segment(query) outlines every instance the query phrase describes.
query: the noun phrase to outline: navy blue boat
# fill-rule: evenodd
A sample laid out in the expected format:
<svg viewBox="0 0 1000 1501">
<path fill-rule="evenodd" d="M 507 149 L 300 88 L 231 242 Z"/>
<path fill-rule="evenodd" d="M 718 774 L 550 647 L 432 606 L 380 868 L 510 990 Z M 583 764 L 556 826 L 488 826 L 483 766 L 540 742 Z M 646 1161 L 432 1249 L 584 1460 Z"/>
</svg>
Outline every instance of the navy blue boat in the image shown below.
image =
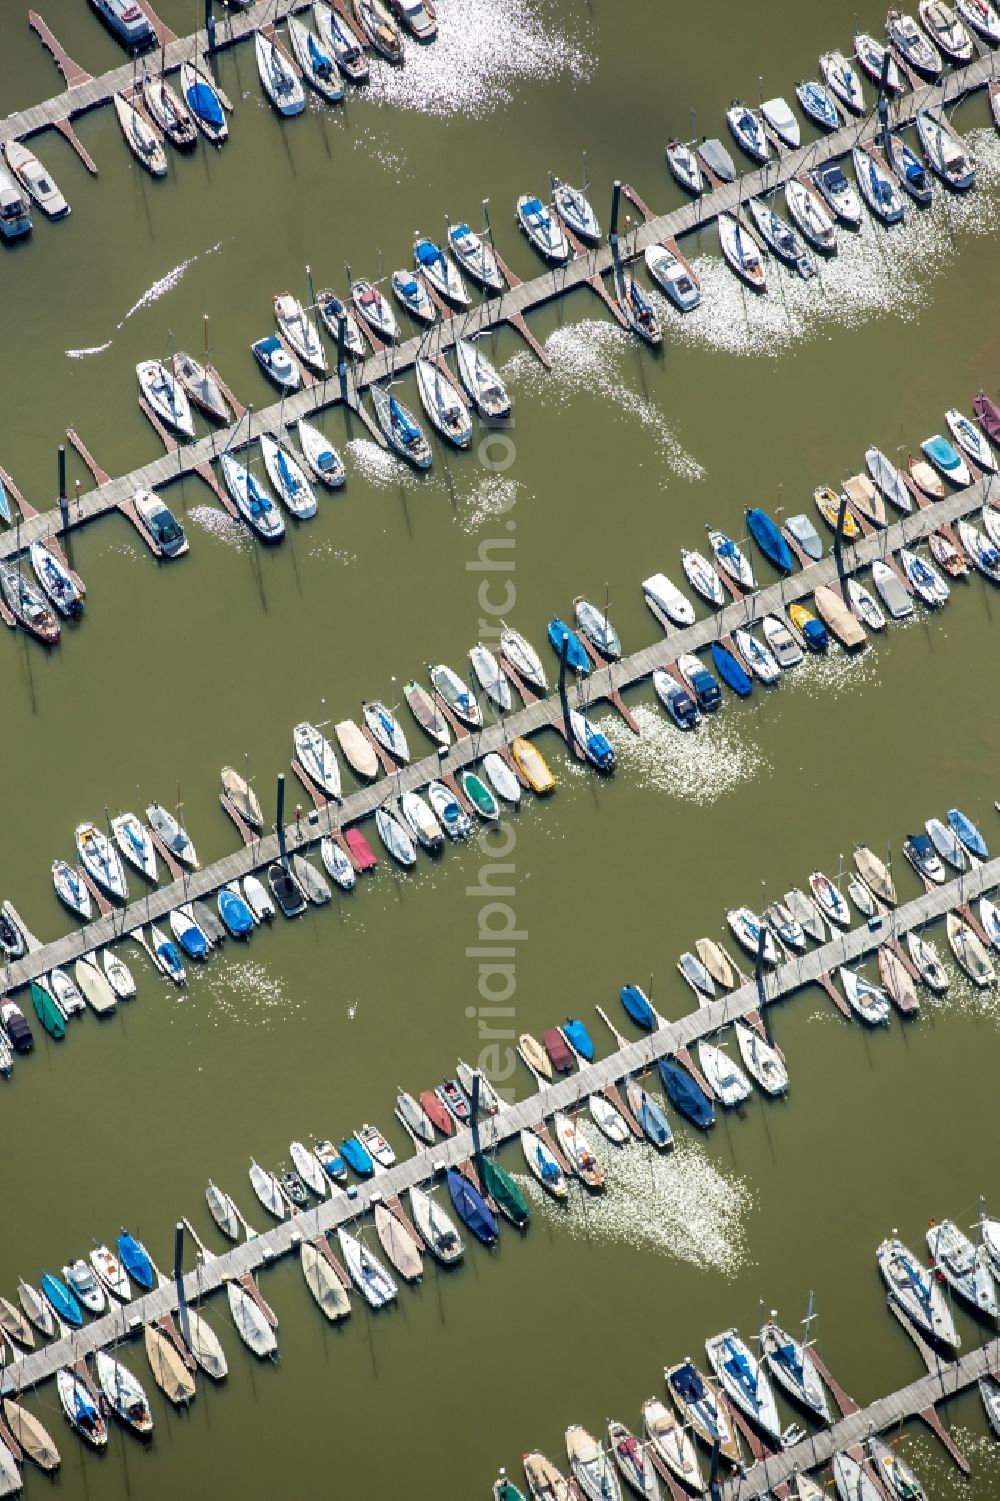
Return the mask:
<svg viewBox="0 0 1000 1501">
<path fill-rule="evenodd" d="M 643 991 L 637 986 L 628 984 L 620 991 L 620 998 L 625 1009 L 630 1018 L 640 1026 L 648 1030 L 653 1030 L 657 1025 L 656 1017 Z"/>
<path fill-rule="evenodd" d="M 721 690 L 718 682 L 707 669 L 699 665 L 698 671 L 692 671 L 689 681 L 690 686 L 696 698 L 698 707 L 703 712 L 709 712 L 720 707 L 722 699 Z"/>
<path fill-rule="evenodd" d="M 752 682 L 733 654 L 716 641 L 711 648 L 713 663 L 722 680 L 740 697 L 749 696 L 752 690 Z"/>
<path fill-rule="evenodd" d="M 580 1020 L 571 1018 L 566 1020 L 562 1029 L 566 1038 L 573 1048 L 588 1062 L 593 1062 L 595 1055 L 594 1043 L 584 1023 Z"/>
<path fill-rule="evenodd" d="M 574 631 L 558 617 L 554 616 L 547 626 L 548 638 L 557 656 L 561 656 L 564 635 L 568 637 L 567 664 L 571 670 L 585 673 L 590 671 L 590 660 L 580 640 Z"/>
<path fill-rule="evenodd" d="M 218 895 L 217 902 L 219 914 L 227 929 L 233 937 L 245 937 L 253 930 L 254 919 L 249 907 L 239 895 L 223 886 Z"/>
<path fill-rule="evenodd" d="M 673 1058 L 666 1058 L 659 1061 L 659 1071 L 668 1099 L 681 1114 L 701 1129 L 707 1129 L 715 1124 L 715 1115 L 711 1102 L 687 1070 Z"/>
<path fill-rule="evenodd" d="M 630 1110 L 650 1143 L 661 1151 L 673 1145 L 673 1134 L 664 1112 L 656 1099 L 640 1086 L 637 1081 L 629 1076 L 625 1083 L 626 1099 Z"/>
<path fill-rule="evenodd" d="M 73 1293 L 66 1287 L 60 1279 L 46 1272 L 41 1275 L 40 1286 L 42 1292 L 55 1313 L 66 1324 L 78 1329 L 82 1326 L 83 1318 L 81 1307 Z"/>
<path fill-rule="evenodd" d="M 746 519 L 748 530 L 762 553 L 776 568 L 789 575 L 794 570 L 794 558 L 788 544 L 777 525 L 767 513 L 757 507 L 746 510 Z"/>
<path fill-rule="evenodd" d="M 342 1157 L 353 1170 L 360 1176 L 366 1178 L 373 1176 L 374 1172 L 374 1162 L 364 1147 L 353 1137 L 348 1137 L 341 1142 L 339 1149 Z"/>
<path fill-rule="evenodd" d="M 142 1243 L 128 1232 L 123 1230 L 117 1239 L 117 1248 L 120 1261 L 128 1274 L 137 1285 L 146 1291 L 154 1287 L 154 1270 L 151 1259 Z"/>
<path fill-rule="evenodd" d="M 190 959 L 203 959 L 207 957 L 209 947 L 206 935 L 195 922 L 190 927 L 182 928 L 176 936 L 181 947 Z"/>
<path fill-rule="evenodd" d="M 466 1225 L 481 1242 L 487 1245 L 495 1244 L 499 1236 L 499 1226 L 482 1196 L 464 1176 L 453 1169 L 449 1169 L 447 1175 L 447 1186 L 455 1211 Z"/>
</svg>

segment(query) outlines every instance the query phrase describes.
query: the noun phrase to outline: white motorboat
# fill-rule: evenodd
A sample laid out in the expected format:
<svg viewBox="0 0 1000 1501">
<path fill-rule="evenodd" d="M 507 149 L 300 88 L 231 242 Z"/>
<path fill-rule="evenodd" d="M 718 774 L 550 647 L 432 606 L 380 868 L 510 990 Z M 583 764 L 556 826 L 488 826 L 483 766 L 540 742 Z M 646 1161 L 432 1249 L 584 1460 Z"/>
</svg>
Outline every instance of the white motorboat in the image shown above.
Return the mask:
<svg viewBox="0 0 1000 1501">
<path fill-rule="evenodd" d="M 684 627 L 693 624 L 696 618 L 693 605 L 679 590 L 665 574 L 657 573 L 642 581 L 643 594 L 649 602 L 665 615 L 671 623 L 679 627 Z"/>
<path fill-rule="evenodd" d="M 877 558 L 872 565 L 872 579 L 875 589 L 892 620 L 906 619 L 914 612 L 912 600 L 905 587 L 893 569 Z"/>
<path fill-rule="evenodd" d="M 191 410 L 187 395 L 172 373 L 159 360 L 146 360 L 136 365 L 136 374 L 142 394 L 156 416 L 172 431 L 189 440 L 194 438 L 194 428 Z"/>
<path fill-rule="evenodd" d="M 118 1257 L 104 1244 L 99 1244 L 90 1252 L 90 1261 L 95 1273 L 106 1290 L 123 1303 L 129 1302 L 131 1298 L 131 1287 L 128 1276 Z"/>
<path fill-rule="evenodd" d="M 787 101 L 782 97 L 778 96 L 763 102 L 761 106 L 761 114 L 764 120 L 785 147 L 796 149 L 801 143 L 801 133 L 799 123 Z"/>
<path fill-rule="evenodd" d="M 645 264 L 652 279 L 676 307 L 683 312 L 690 311 L 701 303 L 701 290 L 692 270 L 687 266 L 672 252 L 663 245 L 656 244 L 647 247 L 644 253 Z"/>
<path fill-rule="evenodd" d="M 62 1274 L 65 1284 L 88 1311 L 96 1315 L 102 1314 L 107 1306 L 107 1296 L 104 1288 L 98 1280 L 92 1267 L 87 1261 L 80 1258 L 75 1261 L 62 1267 Z"/>
<path fill-rule="evenodd" d="M 37 206 L 51 219 L 63 218 L 70 213 L 70 206 L 47 170 L 32 151 L 19 140 L 10 139 L 5 142 L 3 149 L 10 169 L 23 189 Z"/>
<path fill-rule="evenodd" d="M 289 513 L 300 520 L 308 519 L 316 514 L 317 506 L 315 491 L 299 463 L 290 450 L 277 443 L 268 433 L 262 433 L 260 441 L 262 457 L 266 473 Z"/>
<path fill-rule="evenodd" d="M 188 552 L 189 546 L 183 528 L 167 507 L 153 491 L 139 490 L 131 498 L 141 524 L 145 527 L 161 555 L 168 558 L 180 556 Z"/>
</svg>

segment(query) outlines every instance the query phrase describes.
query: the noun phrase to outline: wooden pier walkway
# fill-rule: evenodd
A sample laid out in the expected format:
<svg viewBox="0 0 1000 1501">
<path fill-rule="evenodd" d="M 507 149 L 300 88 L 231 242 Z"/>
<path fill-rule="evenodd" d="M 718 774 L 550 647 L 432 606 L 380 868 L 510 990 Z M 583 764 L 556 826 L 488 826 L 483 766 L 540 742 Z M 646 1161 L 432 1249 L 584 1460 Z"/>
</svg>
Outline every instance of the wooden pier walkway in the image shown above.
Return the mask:
<svg viewBox="0 0 1000 1501">
<path fill-rule="evenodd" d="M 467 1161 L 473 1154 L 472 1132 L 462 1128 L 452 1136 L 418 1152 L 348 1192 L 334 1190 L 333 1196 L 200 1265 L 182 1279 L 184 1299 L 195 1303 L 231 1279 L 253 1273 L 297 1249 L 302 1241 L 334 1231 L 339 1225 L 360 1218 L 379 1197 L 387 1201 Z M 523 1127 L 537 1127 L 557 1110 L 571 1110 L 594 1093 L 615 1088 L 627 1074 L 642 1074 L 663 1057 L 680 1053 L 739 1018 L 748 1018 L 759 1008 L 760 996 L 755 982 L 746 980 L 738 989 L 579 1069 L 480 1122 L 482 1150 L 490 1152 L 517 1136 Z M 765 1003 L 771 1006 L 844 963 L 857 963 L 887 940 L 927 924 L 1000 884 L 1000 856 L 889 912 L 877 928 L 862 924 L 809 953 L 782 964 L 765 978 Z M 178 1311 L 178 1286 L 171 1282 L 54 1343 L 10 1361 L 0 1372 L 0 1392 L 15 1393 L 49 1378 L 61 1366 L 137 1333 L 145 1324 Z M 835 1426 L 836 1442 L 853 1442 L 866 1434 L 869 1420 L 887 1426 L 933 1405 L 987 1368 L 975 1365 L 975 1352 L 951 1368 L 943 1384 L 930 1376 L 866 1411 L 860 1427 Z M 780 1462 L 794 1463 L 795 1450 L 768 1462 L 768 1482 L 779 1478 L 774 1467 Z M 763 1467 L 758 1465 L 760 1490 L 764 1489 Z"/>
<path fill-rule="evenodd" d="M 212 864 L 145 892 L 140 898 L 37 949 L 0 970 L 0 982 L 5 992 L 23 986 L 52 969 L 124 937 L 135 928 L 165 918 L 172 909 L 207 895 L 279 858 L 277 833 L 253 840 Z M 613 703 L 624 690 L 650 676 L 657 668 L 669 668 L 683 654 L 697 651 L 774 611 L 781 613 L 789 603 L 810 597 L 821 584 L 835 584 L 839 575 L 832 555 L 741 599 L 683 629 L 669 631 L 662 639 L 567 686 L 569 706 L 588 709 L 601 699 Z M 382 802 L 406 790 L 415 790 L 444 775 L 454 776 L 492 751 L 506 751 L 513 739 L 550 727 L 565 732 L 558 694 L 535 700 L 478 733 L 462 735 L 441 758 L 435 751 L 348 795 L 339 803 L 328 803 L 311 818 L 288 823 L 283 833 L 288 850 L 293 851 L 372 815 Z M 911 514 L 843 550 L 844 571 L 851 574 L 904 545 L 912 545 L 941 525 L 977 511 L 1000 482 L 993 475 Z"/>
</svg>

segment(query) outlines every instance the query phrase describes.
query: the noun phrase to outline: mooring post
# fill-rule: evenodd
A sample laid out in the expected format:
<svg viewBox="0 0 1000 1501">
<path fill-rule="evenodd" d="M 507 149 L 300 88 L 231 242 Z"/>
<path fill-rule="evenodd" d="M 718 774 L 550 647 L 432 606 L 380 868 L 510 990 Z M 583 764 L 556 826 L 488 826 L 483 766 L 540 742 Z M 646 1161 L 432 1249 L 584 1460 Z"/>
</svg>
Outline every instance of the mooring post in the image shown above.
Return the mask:
<svg viewBox="0 0 1000 1501">
<path fill-rule="evenodd" d="M 205 0 L 205 26 L 207 37 L 207 51 L 213 51 L 215 47 L 215 21 L 213 10 L 212 0 Z"/>
<path fill-rule="evenodd" d="M 471 1118 L 470 1122 L 473 1148 L 473 1159 L 481 1190 L 485 1196 L 486 1190 L 482 1164 L 482 1154 L 479 1130 L 480 1086 L 480 1075 L 478 1069 L 473 1073 L 473 1084 L 471 1102 Z"/>
<path fill-rule="evenodd" d="M 841 495 L 834 541 L 834 552 L 841 592 L 845 603 L 850 607 L 846 584 L 846 571 L 844 567 L 842 556 L 842 548 L 848 503 L 846 490 Z"/>
<path fill-rule="evenodd" d="M 574 744 L 574 737 L 570 717 L 569 707 L 566 689 L 566 676 L 568 660 L 569 638 L 568 633 L 564 631 L 560 647 L 559 694 L 564 723 L 569 749 L 573 752 Z"/>
<path fill-rule="evenodd" d="M 619 212 L 621 193 L 621 180 L 615 179 L 613 185 L 612 199 L 610 221 L 610 238 L 614 241 L 617 237 L 618 218 Z"/>
<path fill-rule="evenodd" d="M 760 930 L 755 958 L 755 978 L 758 1000 L 758 1013 L 769 1041 L 773 1044 L 769 1026 L 766 1018 L 765 952 L 768 934 L 762 914 Z"/>
<path fill-rule="evenodd" d="M 58 450 L 58 499 L 61 521 L 61 529 L 68 534 L 68 501 L 66 491 L 66 459 L 65 446 L 60 444 Z"/>
<path fill-rule="evenodd" d="M 277 777 L 276 800 L 276 830 L 279 848 L 279 853 L 282 864 L 287 865 L 287 853 L 285 844 L 284 825 L 284 812 L 285 782 L 284 773 L 280 772 Z"/>
<path fill-rule="evenodd" d="M 347 328 L 346 309 L 338 316 L 337 333 L 338 376 L 341 400 L 346 404 L 348 399 L 346 349 L 346 334 Z"/>
<path fill-rule="evenodd" d="M 182 1336 L 186 1344 L 190 1343 L 189 1323 L 183 1285 L 183 1270 L 184 1226 L 183 1221 L 177 1221 L 175 1228 L 174 1277 L 178 1307 L 178 1315 Z"/>
</svg>

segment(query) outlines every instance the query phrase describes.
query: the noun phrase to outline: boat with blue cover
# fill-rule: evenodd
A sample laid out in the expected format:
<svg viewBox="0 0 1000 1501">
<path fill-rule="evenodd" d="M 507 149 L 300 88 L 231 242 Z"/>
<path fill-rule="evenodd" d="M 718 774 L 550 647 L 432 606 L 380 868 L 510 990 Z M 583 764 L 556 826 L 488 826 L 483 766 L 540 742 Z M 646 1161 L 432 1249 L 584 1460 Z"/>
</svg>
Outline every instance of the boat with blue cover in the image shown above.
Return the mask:
<svg viewBox="0 0 1000 1501">
<path fill-rule="evenodd" d="M 947 822 L 954 833 L 970 853 L 985 861 L 989 856 L 988 847 L 981 833 L 973 822 L 957 808 L 950 808 L 947 813 Z"/>
<path fill-rule="evenodd" d="M 338 103 L 344 99 L 344 90 L 339 69 L 335 60 L 324 51 L 313 32 L 301 21 L 290 13 L 286 19 L 289 37 L 295 57 L 306 80 L 315 91 L 329 103 Z"/>
<path fill-rule="evenodd" d="M 186 104 L 203 134 L 214 144 L 221 146 L 228 137 L 228 127 L 221 99 L 211 79 L 198 69 L 192 60 L 182 64 L 180 74 L 181 90 Z"/>
<path fill-rule="evenodd" d="M 838 112 L 833 97 L 825 86 L 814 80 L 796 85 L 796 94 L 800 105 L 806 115 L 816 124 L 825 129 L 836 130 L 840 123 Z"/>
<path fill-rule="evenodd" d="M 903 201 L 891 176 L 866 150 L 856 146 L 851 150 L 855 174 L 861 194 L 872 213 L 887 226 L 903 221 L 905 212 Z"/>
<path fill-rule="evenodd" d="M 175 909 L 168 915 L 172 933 L 183 951 L 188 958 L 200 960 L 207 958 L 210 946 L 207 936 L 198 924 L 181 909 Z"/>
<path fill-rule="evenodd" d="M 616 767 L 616 754 L 609 740 L 584 714 L 577 710 L 570 709 L 570 725 L 573 737 L 577 743 L 583 750 L 587 758 L 600 772 L 612 772 Z"/>
<path fill-rule="evenodd" d="M 669 1393 L 684 1422 L 689 1425 L 711 1450 L 718 1444 L 720 1452 L 734 1465 L 742 1466 L 742 1456 L 737 1431 L 732 1424 L 728 1407 L 723 1407 L 701 1373 L 690 1361 L 686 1361 L 668 1369 L 664 1373 Z"/>
<path fill-rule="evenodd" d="M 693 698 L 687 690 L 679 685 L 673 677 L 663 669 L 654 669 L 652 677 L 653 687 L 665 710 L 675 725 L 681 730 L 690 730 L 695 728 L 699 717 L 697 707 Z"/>
<path fill-rule="evenodd" d="M 155 1269 L 143 1243 L 123 1229 L 116 1242 L 119 1259 L 128 1274 L 139 1287 L 145 1290 L 151 1290 L 155 1284 Z"/>
<path fill-rule="evenodd" d="M 220 918 L 232 937 L 247 937 L 254 927 L 253 914 L 245 901 L 235 892 L 224 886 L 218 894 L 217 905 Z"/>
<path fill-rule="evenodd" d="M 551 263 L 562 264 L 570 258 L 570 245 L 559 221 L 536 196 L 524 195 L 517 200 L 516 215 L 519 224 L 529 240 L 542 257 Z"/>
<path fill-rule="evenodd" d="M 412 316 L 422 323 L 430 324 L 436 321 L 437 313 L 425 286 L 409 270 L 403 269 L 394 272 L 390 278 L 393 291 L 400 302 Z"/>
<path fill-rule="evenodd" d="M 634 1077 L 628 1075 L 624 1081 L 625 1097 L 629 1110 L 641 1128 L 647 1140 L 659 1150 L 665 1150 L 673 1145 L 673 1133 L 664 1111 L 656 1098 L 643 1088 Z"/>
<path fill-rule="evenodd" d="M 449 1169 L 447 1175 L 447 1185 L 452 1204 L 462 1221 L 483 1244 L 494 1245 L 499 1237 L 499 1225 L 479 1191 L 461 1174 L 454 1169 Z"/>
<path fill-rule="evenodd" d="M 351 1136 L 341 1141 L 339 1149 L 342 1158 L 355 1173 L 362 1177 L 367 1178 L 373 1176 L 375 1169 L 373 1159 L 365 1148 L 355 1137 Z"/>
<path fill-rule="evenodd" d="M 762 1325 L 760 1336 L 761 1352 L 772 1374 L 782 1387 L 821 1423 L 827 1424 L 832 1420 L 826 1392 L 807 1344 L 797 1340 L 772 1319 Z"/>
<path fill-rule="evenodd" d="M 808 648 L 812 651 L 819 653 L 826 651 L 829 644 L 829 633 L 825 624 L 814 615 L 805 607 L 799 604 L 789 606 L 789 617 L 792 623 L 801 634 Z"/>
<path fill-rule="evenodd" d="M 42 1272 L 39 1283 L 41 1290 L 54 1313 L 66 1324 L 74 1328 L 81 1328 L 83 1321 L 83 1314 L 77 1298 L 59 1278 L 47 1272 Z"/>
<path fill-rule="evenodd" d="M 775 522 L 765 511 L 758 507 L 748 508 L 745 514 L 749 533 L 761 551 L 776 568 L 789 575 L 794 570 L 794 558 L 786 540 Z"/>
<path fill-rule="evenodd" d="M 736 99 L 726 113 L 727 122 L 734 137 L 743 150 L 757 162 L 764 163 L 769 159 L 771 152 L 770 144 L 764 132 L 760 116 Z"/>
<path fill-rule="evenodd" d="M 739 697 L 749 696 L 752 690 L 752 681 L 732 653 L 718 642 L 713 642 L 711 648 L 713 663 L 720 677 Z"/>
<path fill-rule="evenodd" d="M 593 1062 L 595 1055 L 595 1049 L 593 1041 L 586 1026 L 581 1020 L 569 1017 L 563 1025 L 562 1030 L 567 1041 L 586 1062 Z"/>
<path fill-rule="evenodd" d="M 891 131 L 886 131 L 883 142 L 886 158 L 901 186 L 917 203 L 927 206 L 933 199 L 933 187 L 923 164 L 901 136 Z"/>
<path fill-rule="evenodd" d="M 414 257 L 417 267 L 437 293 L 443 298 L 460 307 L 469 306 L 469 297 L 458 270 L 441 246 L 426 238 L 418 238 L 414 245 Z"/>
<path fill-rule="evenodd" d="M 376 384 L 371 387 L 372 400 L 379 426 L 390 447 L 398 454 L 419 469 L 426 470 L 432 465 L 432 451 L 420 427 L 407 407 L 388 391 Z"/>
<path fill-rule="evenodd" d="M 186 984 L 187 978 L 179 950 L 172 940 L 167 938 L 165 934 L 153 924 L 150 928 L 150 942 L 154 961 L 165 975 L 178 985 Z"/>
<path fill-rule="evenodd" d="M 937 434 L 921 443 L 921 448 L 929 461 L 955 486 L 961 488 L 971 484 L 971 473 L 965 460 L 955 447 L 943 435 Z"/>
<path fill-rule="evenodd" d="M 627 1013 L 636 1024 L 648 1030 L 656 1028 L 658 1024 L 656 1015 L 645 994 L 640 987 L 628 983 L 620 990 L 620 998 Z"/>
<path fill-rule="evenodd" d="M 659 1061 L 659 1071 L 668 1100 L 683 1115 L 700 1129 L 709 1129 L 715 1122 L 715 1114 L 710 1100 L 688 1071 L 674 1058 L 669 1057 Z"/>
<path fill-rule="evenodd" d="M 782 1430 L 773 1394 L 770 1385 L 757 1360 L 735 1329 L 730 1329 L 705 1341 L 707 1355 L 727 1397 L 769 1437 L 780 1443 Z"/>
<path fill-rule="evenodd" d="M 676 666 L 693 694 L 699 709 L 703 712 L 718 709 L 722 700 L 721 689 L 717 680 L 704 666 L 696 655 L 687 653 L 677 659 Z"/>
<path fill-rule="evenodd" d="M 582 643 L 574 630 L 557 616 L 553 616 L 547 627 L 548 638 L 557 656 L 561 656 L 564 637 L 568 637 L 567 650 L 567 664 L 571 670 L 583 673 L 590 672 L 590 660 Z"/>
</svg>

